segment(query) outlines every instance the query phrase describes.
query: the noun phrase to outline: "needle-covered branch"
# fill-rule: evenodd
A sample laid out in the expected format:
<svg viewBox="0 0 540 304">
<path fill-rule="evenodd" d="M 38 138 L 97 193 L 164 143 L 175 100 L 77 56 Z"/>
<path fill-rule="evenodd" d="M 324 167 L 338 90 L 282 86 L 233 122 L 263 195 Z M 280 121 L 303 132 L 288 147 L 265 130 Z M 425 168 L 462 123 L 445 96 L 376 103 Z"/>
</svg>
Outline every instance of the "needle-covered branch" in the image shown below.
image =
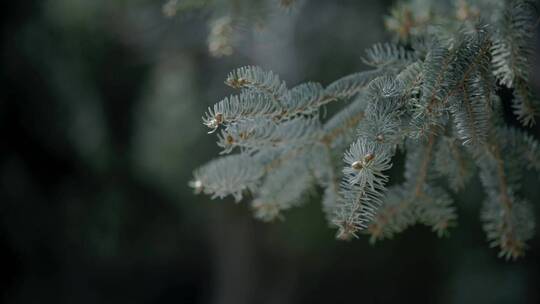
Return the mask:
<svg viewBox="0 0 540 304">
<path fill-rule="evenodd" d="M 225 83 L 241 91 L 211 106 L 203 118 L 203 123 L 213 132 L 217 131 L 217 142 L 225 155 L 196 170 L 191 184 L 196 190 L 220 198 L 230 194 L 239 202 L 248 192 L 255 217 L 265 221 L 284 218 L 284 211 L 302 204 L 315 193 L 322 195 L 322 206 L 329 224 L 337 230 L 337 238 L 348 240 L 365 233 L 370 235 L 372 242 L 392 237 L 415 224 L 427 225 L 439 236 L 447 235 L 457 220 L 456 208 L 447 188 L 457 192 L 465 189 L 477 171 L 486 194 L 481 219 L 490 244 L 499 248 L 501 257 L 512 258 L 522 256 L 534 231 L 533 213 L 526 199 L 527 189 L 522 189 L 522 176 L 532 170 L 540 171 L 540 143 L 526 131 L 507 126 L 502 116 L 503 103 L 510 103 L 518 119 L 526 126 L 532 125 L 539 108 L 537 100 L 529 83 L 529 71 L 532 53 L 532 28 L 537 18 L 530 2 L 525 0 L 507 0 L 501 5 L 486 6 L 483 1 L 469 1 L 467 7 L 457 2 L 455 14 L 448 14 L 433 2 L 431 14 L 416 15 L 423 7 L 414 1 L 400 3 L 386 23 L 395 32 L 398 43 L 377 44 L 365 51 L 364 62 L 373 68 L 343 77 L 325 87 L 315 82 L 308 82 L 289 88 L 276 73 L 254 66 L 242 67 L 230 73 Z M 405 153 L 404 183 L 396 185 L 388 177 L 394 158 Z M 325 106 L 332 101 L 343 108 L 331 117 L 326 117 Z M 512 88 L 514 97 L 498 96 L 497 85 Z M 401 18 L 398 10 L 408 10 L 407 19 Z"/>
</svg>

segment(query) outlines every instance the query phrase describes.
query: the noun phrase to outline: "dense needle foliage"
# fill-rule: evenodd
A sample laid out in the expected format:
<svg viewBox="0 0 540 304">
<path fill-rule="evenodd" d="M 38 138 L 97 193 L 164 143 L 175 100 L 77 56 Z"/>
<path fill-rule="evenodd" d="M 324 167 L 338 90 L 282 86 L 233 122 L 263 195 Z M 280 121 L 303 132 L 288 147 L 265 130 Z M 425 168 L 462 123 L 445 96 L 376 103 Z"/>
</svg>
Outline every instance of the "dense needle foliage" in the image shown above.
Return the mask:
<svg viewBox="0 0 540 304">
<path fill-rule="evenodd" d="M 460 191 L 476 173 L 480 177 L 486 196 L 480 218 L 490 244 L 499 248 L 501 257 L 514 259 L 522 255 L 535 229 L 533 213 L 521 187 L 521 175 L 528 169 L 540 171 L 540 148 L 537 140 L 527 134 L 526 128 L 534 124 L 540 109 L 540 103 L 529 85 L 529 73 L 533 52 L 533 40 L 537 18 L 536 9 L 531 2 L 523 0 L 491 1 L 485 0 L 469 1 L 414 1 L 398 4 L 385 19 L 386 26 L 394 35 L 394 41 L 375 45 L 365 52 L 365 63 L 374 68 L 343 77 L 326 86 L 313 82 L 304 83 L 290 88 L 274 73 L 255 66 L 242 67 L 230 73 L 225 83 L 241 92 L 222 100 L 209 109 L 203 119 L 211 134 L 216 132 L 223 156 L 211 161 L 197 170 L 191 184 L 197 191 L 221 198 L 231 194 L 238 202 L 248 193 L 256 217 L 268 222 L 281 217 L 283 211 L 301 204 L 314 189 L 322 188 L 322 207 L 331 226 L 337 228 L 338 239 L 350 239 L 362 233 L 368 233 L 372 241 L 389 238 L 415 224 L 425 224 L 442 237 L 458 219 L 450 191 Z M 406 153 L 404 183 L 388 187 L 387 173 L 398 150 Z M 520 129 L 507 125 L 502 116 L 503 101 L 498 94 L 502 86 L 512 91 L 511 108 L 524 127 Z M 330 102 L 343 104 L 342 110 L 328 119 L 323 108 Z"/>
</svg>

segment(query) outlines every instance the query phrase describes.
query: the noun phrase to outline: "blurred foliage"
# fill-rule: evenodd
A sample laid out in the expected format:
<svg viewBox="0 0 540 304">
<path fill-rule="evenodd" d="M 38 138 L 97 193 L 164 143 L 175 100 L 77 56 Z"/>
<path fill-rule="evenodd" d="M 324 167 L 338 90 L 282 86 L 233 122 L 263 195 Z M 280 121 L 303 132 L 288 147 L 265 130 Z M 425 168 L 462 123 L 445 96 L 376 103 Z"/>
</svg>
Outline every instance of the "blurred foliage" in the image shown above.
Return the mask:
<svg viewBox="0 0 540 304">
<path fill-rule="evenodd" d="M 226 73 L 239 65 L 256 64 L 271 68 L 292 84 L 311 79 L 324 83 L 363 68 L 360 50 L 385 38 L 381 16 L 387 13 L 388 1 L 308 1 L 294 14 L 274 14 L 268 17 L 265 31 L 246 36 L 239 50 L 229 57 L 211 58 L 207 45 L 207 18 L 195 13 L 166 19 L 161 12 L 165 1 L 143 0 L 37 0 L 13 2 L 3 13 L 0 119 L 3 142 L 0 159 L 0 240 L 4 256 L 2 301 L 6 303 L 171 303 L 295 303 L 394 302 L 410 298 L 421 303 L 536 303 L 538 299 L 538 260 L 540 253 L 538 237 L 531 242 L 530 255 L 515 264 L 504 264 L 483 247 L 484 236 L 476 218 L 478 212 L 472 204 L 460 206 L 460 225 L 450 239 L 435 240 L 425 229 L 415 229 L 391 242 L 370 246 L 364 242 L 336 243 L 316 203 L 291 212 L 286 221 L 267 226 L 249 219 L 248 211 L 227 202 L 213 202 L 193 195 L 187 186 L 192 170 L 218 151 L 211 137 L 204 137 L 200 117 L 206 107 L 230 92 L 223 84 Z M 482 199 L 474 183 L 466 189 L 462 201 Z M 529 197 L 540 198 L 538 190 Z"/>
</svg>

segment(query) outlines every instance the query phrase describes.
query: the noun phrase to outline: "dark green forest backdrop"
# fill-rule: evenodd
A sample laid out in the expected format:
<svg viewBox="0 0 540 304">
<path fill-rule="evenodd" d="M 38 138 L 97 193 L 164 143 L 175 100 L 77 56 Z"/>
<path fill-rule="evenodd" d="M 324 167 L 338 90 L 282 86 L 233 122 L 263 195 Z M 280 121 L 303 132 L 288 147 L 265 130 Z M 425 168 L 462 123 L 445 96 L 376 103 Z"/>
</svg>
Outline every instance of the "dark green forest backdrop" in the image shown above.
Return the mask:
<svg viewBox="0 0 540 304">
<path fill-rule="evenodd" d="M 387 41 L 382 19 L 392 1 L 309 1 L 297 11 L 267 16 L 266 30 L 255 35 L 246 27 L 244 39 L 231 57 L 211 58 L 206 44 L 208 12 L 193 12 L 166 19 L 161 12 L 162 0 L 37 0 L 13 2 L 2 10 L 2 35 L 0 109 L 0 235 L 2 303 L 393 303 L 413 300 L 417 303 L 536 303 L 540 300 L 540 238 L 537 232 L 524 259 L 509 263 L 497 257 L 497 251 L 488 248 L 478 215 L 483 195 L 477 177 L 458 198 L 459 225 L 451 231 L 451 237 L 439 239 L 425 227 L 416 227 L 390 241 L 371 246 L 365 237 L 350 243 L 334 241 L 334 230 L 328 229 L 317 200 L 286 214 L 286 220 L 272 224 L 256 222 L 245 205 L 195 196 L 187 185 L 193 169 L 215 156 L 219 149 L 199 119 L 207 107 L 232 92 L 222 83 L 227 73 L 238 66 L 256 64 L 277 72 L 290 84 L 313 80 L 326 84 L 339 77 L 365 68 L 361 60 L 363 49 L 376 42 Z M 540 192 L 538 179 L 533 174 L 527 181 L 538 220 Z M 537 65 L 533 69 L 537 92 L 540 77 Z M 529 131 L 540 138 L 539 125 Z M 399 159 L 394 175 L 400 176 Z"/>
</svg>

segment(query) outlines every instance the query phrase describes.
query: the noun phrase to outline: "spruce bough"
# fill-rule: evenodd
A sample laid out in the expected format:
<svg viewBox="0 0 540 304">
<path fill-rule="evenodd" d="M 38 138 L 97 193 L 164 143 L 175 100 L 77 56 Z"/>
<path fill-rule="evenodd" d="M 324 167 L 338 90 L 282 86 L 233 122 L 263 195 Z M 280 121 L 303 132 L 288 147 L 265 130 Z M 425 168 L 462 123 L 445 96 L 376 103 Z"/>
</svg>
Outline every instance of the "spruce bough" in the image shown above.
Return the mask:
<svg viewBox="0 0 540 304">
<path fill-rule="evenodd" d="M 322 207 L 331 226 L 337 229 L 337 238 L 346 240 L 368 233 L 372 242 L 392 237 L 414 224 L 424 224 L 443 237 L 456 222 L 457 216 L 450 191 L 461 191 L 475 173 L 479 176 L 486 194 L 480 217 L 490 245 L 498 247 L 501 258 L 513 259 L 522 256 L 535 229 L 532 207 L 523 196 L 524 190 L 519 187 L 525 170 L 540 171 L 540 150 L 538 141 L 528 134 L 525 128 L 533 125 L 540 109 L 540 103 L 529 85 L 529 71 L 533 53 L 532 42 L 536 24 L 535 8 L 531 2 L 522 0 L 494 1 L 457 1 L 451 5 L 455 15 L 447 14 L 448 3 L 425 7 L 418 1 L 398 5 L 384 21 L 395 35 L 394 42 L 375 45 L 365 52 L 365 63 L 374 68 L 340 78 L 326 87 L 312 81 L 288 89 L 278 75 L 255 66 L 242 67 L 230 73 L 225 83 L 241 91 L 209 108 L 202 121 L 216 134 L 224 155 L 195 170 L 191 185 L 197 191 L 221 198 L 231 194 L 238 202 L 249 192 L 255 217 L 267 222 L 282 217 L 283 211 L 301 204 L 316 186 L 323 190 Z M 498 95 L 498 86 L 512 89 L 511 107 L 524 128 L 507 126 L 502 115 L 503 101 Z M 389 180 L 387 173 L 398 150 L 406 154 L 404 183 L 387 187 Z M 320 111 L 330 102 L 343 102 L 342 110 L 327 120 Z"/>
</svg>

